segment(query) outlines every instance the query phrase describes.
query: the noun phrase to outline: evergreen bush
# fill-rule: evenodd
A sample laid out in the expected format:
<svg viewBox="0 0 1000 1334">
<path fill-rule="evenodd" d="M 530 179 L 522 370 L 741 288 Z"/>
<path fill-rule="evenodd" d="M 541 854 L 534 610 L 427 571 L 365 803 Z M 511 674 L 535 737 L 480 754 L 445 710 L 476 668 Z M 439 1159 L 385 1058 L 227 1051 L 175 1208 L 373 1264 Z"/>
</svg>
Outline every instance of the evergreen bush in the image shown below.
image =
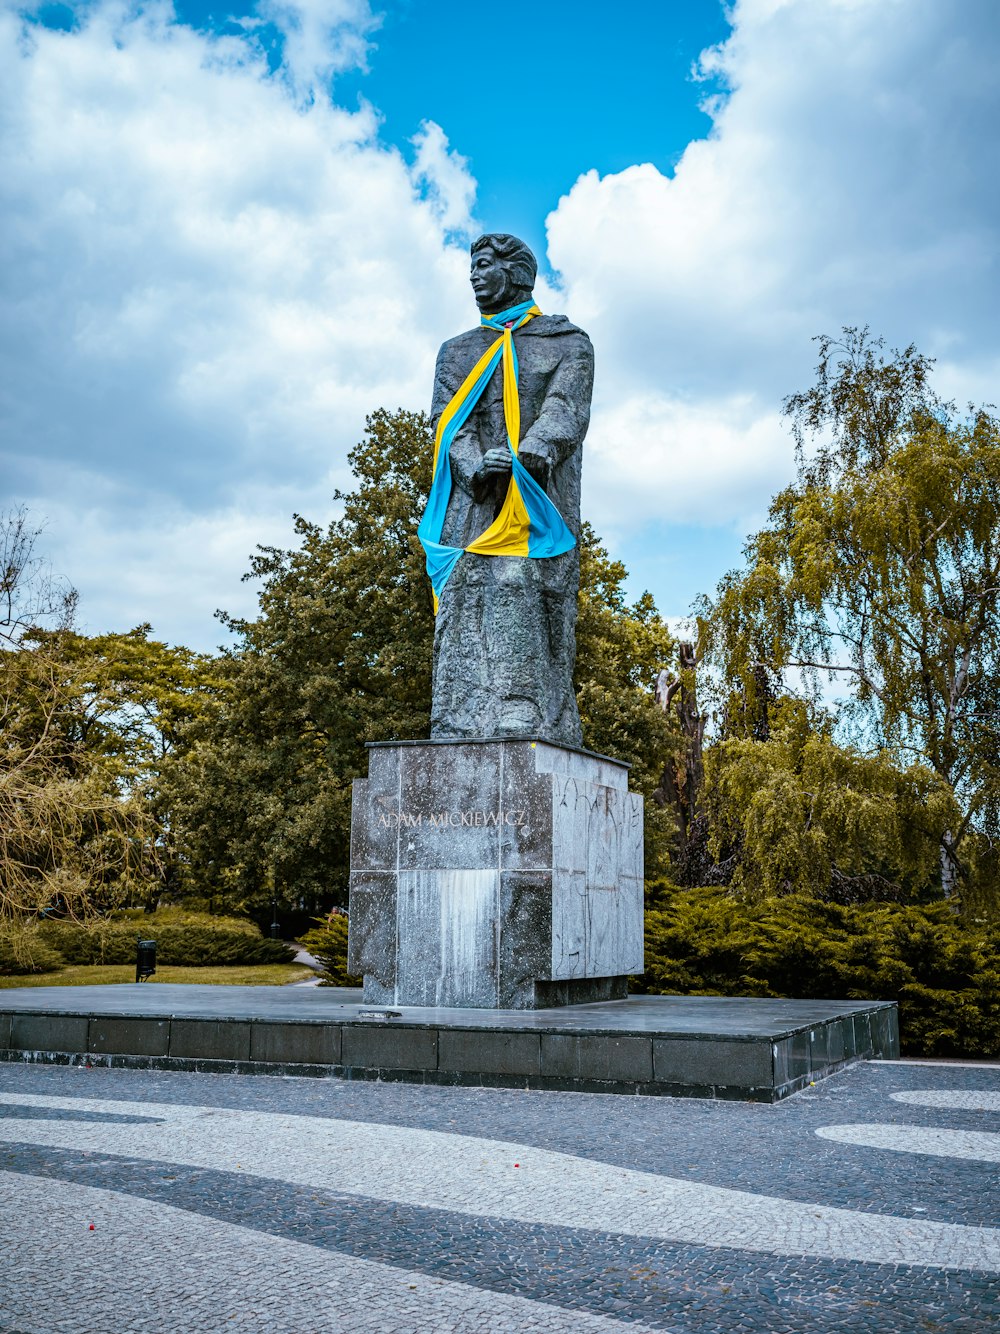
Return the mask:
<svg viewBox="0 0 1000 1334">
<path fill-rule="evenodd" d="M 341 914 L 331 913 L 328 917 L 316 919 L 317 925 L 303 936 L 300 943 L 323 965 L 325 971 L 320 980 L 320 985 L 344 987 L 360 987 L 363 978 L 348 974 L 347 966 L 348 918 Z"/>
<path fill-rule="evenodd" d="M 876 999 L 897 1001 L 903 1055 L 991 1058 L 1000 1056 L 1000 927 L 996 923 L 963 919 L 943 902 L 915 906 L 880 902 L 840 905 L 799 894 L 753 902 L 735 897 L 725 886 L 679 889 L 662 881 L 649 886 L 653 905 L 646 913 L 646 972 L 632 981 L 632 990 L 652 994 L 738 995 L 833 999 Z"/>
<path fill-rule="evenodd" d="M 180 909 L 161 909 L 152 914 L 123 913 L 89 924 L 64 921 L 43 923 L 39 929 L 45 942 L 59 952 L 68 964 L 118 964 L 135 962 L 137 936 L 157 941 L 157 962 L 165 965 L 208 966 L 242 965 L 291 962 L 296 952 L 282 942 L 263 937 L 255 923 L 243 919 L 188 912 Z"/>
</svg>

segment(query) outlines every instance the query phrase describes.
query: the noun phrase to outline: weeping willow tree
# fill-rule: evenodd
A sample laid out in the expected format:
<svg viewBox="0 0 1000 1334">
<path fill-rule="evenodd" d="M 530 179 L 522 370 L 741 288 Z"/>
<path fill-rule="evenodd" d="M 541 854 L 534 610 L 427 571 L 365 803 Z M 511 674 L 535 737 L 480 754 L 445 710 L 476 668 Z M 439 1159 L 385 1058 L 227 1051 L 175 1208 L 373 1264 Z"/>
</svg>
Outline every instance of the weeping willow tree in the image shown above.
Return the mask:
<svg viewBox="0 0 1000 1334">
<path fill-rule="evenodd" d="M 41 917 L 53 914 L 78 918 L 126 898 L 145 869 L 153 843 L 149 813 L 141 800 L 131 800 L 121 784 L 121 764 L 105 749 L 88 745 L 79 728 L 87 702 L 87 667 L 70 626 L 75 602 L 73 590 L 51 578 L 44 562 L 35 555 L 36 532 L 22 509 L 0 519 L 0 967 L 17 969 L 31 964 L 33 951 L 42 947 L 33 928 Z"/>
<path fill-rule="evenodd" d="M 1000 791 L 1000 425 L 989 410 L 971 408 L 963 416 L 930 389 L 931 362 L 912 347 L 889 354 L 866 330 L 844 329 L 841 342 L 823 336 L 815 385 L 785 402 L 797 444 L 797 479 L 771 502 L 767 524 L 747 543 L 745 568 L 726 576 L 703 622 L 711 657 L 740 698 L 744 715 L 753 717 L 761 680 L 800 680 L 815 706 L 824 691 L 841 695 L 837 738 L 820 736 L 812 748 L 781 742 L 775 760 L 797 783 L 798 820 L 822 828 L 815 795 L 840 791 L 840 827 L 868 828 L 874 845 L 881 811 L 900 811 L 899 781 L 910 795 L 909 837 L 932 843 L 940 892 L 969 904 L 996 899 Z M 735 734 L 714 748 L 712 782 L 728 788 L 737 835 L 750 856 L 775 881 L 780 878 L 781 842 L 760 814 L 760 751 Z M 821 840 L 799 842 L 797 852 L 813 869 L 796 871 L 791 883 L 807 882 L 824 854 Z M 851 763 L 837 761 L 830 747 L 839 745 Z M 813 777 L 804 776 L 804 757 L 814 765 Z"/>
</svg>

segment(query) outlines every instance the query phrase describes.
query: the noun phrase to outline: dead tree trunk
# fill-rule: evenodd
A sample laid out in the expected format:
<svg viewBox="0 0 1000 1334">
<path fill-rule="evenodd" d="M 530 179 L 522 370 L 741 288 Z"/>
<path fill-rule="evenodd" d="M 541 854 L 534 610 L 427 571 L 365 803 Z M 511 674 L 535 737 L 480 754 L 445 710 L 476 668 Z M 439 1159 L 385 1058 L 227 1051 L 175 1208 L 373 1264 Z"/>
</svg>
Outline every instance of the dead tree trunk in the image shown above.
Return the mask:
<svg viewBox="0 0 1000 1334">
<path fill-rule="evenodd" d="M 704 884 L 710 861 L 707 850 L 707 823 L 700 806 L 704 777 L 703 742 L 707 716 L 701 713 L 698 706 L 696 675 L 698 656 L 694 644 L 682 641 L 678 647 L 678 671 L 675 677 L 661 670 L 656 689 L 656 699 L 664 711 L 675 709 L 683 739 L 680 752 L 667 763 L 654 797 L 660 805 L 671 808 L 677 821 L 677 847 L 674 870 L 681 884 Z"/>
</svg>

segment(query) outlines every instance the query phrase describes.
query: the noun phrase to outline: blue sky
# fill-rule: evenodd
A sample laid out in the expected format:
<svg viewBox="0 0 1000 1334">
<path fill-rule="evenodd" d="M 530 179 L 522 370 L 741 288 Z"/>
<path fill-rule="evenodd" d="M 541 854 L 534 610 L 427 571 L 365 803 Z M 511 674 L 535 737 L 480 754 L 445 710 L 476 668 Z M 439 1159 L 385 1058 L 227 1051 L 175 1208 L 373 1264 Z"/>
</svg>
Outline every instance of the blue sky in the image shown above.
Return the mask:
<svg viewBox="0 0 1000 1334">
<path fill-rule="evenodd" d="M 478 182 L 478 215 L 487 230 L 507 229 L 523 237 L 545 261 L 544 217 L 586 168 L 615 173 L 637 162 L 650 162 L 669 173 L 689 142 L 708 133 L 712 122 L 699 106 L 709 88 L 690 77 L 700 51 L 723 40 L 731 32 L 720 0 L 660 0 L 609 6 L 596 0 L 514 7 L 518 36 L 506 36 L 501 10 L 460 0 L 396 0 L 375 8 L 381 20 L 370 34 L 366 68 L 345 71 L 336 81 L 336 98 L 350 107 L 363 97 L 377 108 L 382 118 L 381 136 L 404 150 L 424 119 L 444 126 Z M 218 15 L 252 17 L 255 6 L 247 3 L 219 7 L 190 0 L 175 6 L 179 18 L 206 29 L 221 27 Z M 283 40 L 272 24 L 265 38 L 277 61 Z"/>
<path fill-rule="evenodd" d="M 545 217 L 562 195 L 567 194 L 582 171 L 617 172 L 637 162 L 650 162 L 669 173 L 689 142 L 708 133 L 711 121 L 699 106 L 707 89 L 689 76 L 700 52 L 729 34 L 720 0 L 676 0 L 672 3 L 591 3 L 518 6 L 522 28 L 511 48 L 497 7 L 471 5 L 460 0 L 406 0 L 386 7 L 381 27 L 373 34 L 368 73 L 354 72 L 337 83 L 340 97 L 364 96 L 384 115 L 383 135 L 403 148 L 423 119 L 444 126 L 478 182 L 478 214 L 486 230 L 507 230 L 521 236 L 545 259 Z"/>
<path fill-rule="evenodd" d="M 514 230 L 539 253 L 542 308 L 566 312 L 592 334 L 598 359 L 594 417 L 585 455 L 584 511 L 668 617 L 678 618 L 738 560 L 741 543 L 793 469 L 779 401 L 811 380 L 814 335 L 858 323 L 938 357 L 939 389 L 962 400 L 998 401 L 999 7 L 993 0 L 765 0 L 542 4 L 503 9 L 438 0 L 266 0 L 234 7 L 99 0 L 32 11 L 0 0 L 0 122 L 6 171 L 0 181 L 0 430 L 0 507 L 24 502 L 47 525 L 44 542 L 55 566 L 81 589 L 81 624 L 94 631 L 151 621 L 159 636 L 209 649 L 220 638 L 212 610 L 252 611 L 253 590 L 239 581 L 255 543 L 290 543 L 292 512 L 329 518 L 334 487 L 350 484 L 344 461 L 373 407 L 426 407 L 436 345 L 476 319 L 467 282 L 467 242 L 481 230 Z"/>
</svg>

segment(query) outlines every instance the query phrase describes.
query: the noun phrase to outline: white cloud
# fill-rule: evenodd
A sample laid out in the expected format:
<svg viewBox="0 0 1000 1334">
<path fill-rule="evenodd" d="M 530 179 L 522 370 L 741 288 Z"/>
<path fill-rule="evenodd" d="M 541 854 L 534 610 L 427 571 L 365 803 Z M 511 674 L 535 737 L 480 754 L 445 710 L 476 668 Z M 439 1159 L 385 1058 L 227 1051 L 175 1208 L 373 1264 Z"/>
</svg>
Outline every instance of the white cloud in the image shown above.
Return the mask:
<svg viewBox="0 0 1000 1334">
<path fill-rule="evenodd" d="M 211 585 L 213 606 L 231 599 L 209 542 L 190 539 L 207 514 L 242 534 L 237 498 L 250 483 L 265 497 L 254 513 L 269 533 L 309 499 L 327 509 L 334 484 L 345 481 L 345 457 L 373 407 L 425 404 L 438 343 L 471 321 L 466 252 L 446 235 L 462 224 L 459 200 L 471 201 L 475 187 L 442 141 L 416 169 L 379 140 L 373 111 L 346 112 L 321 95 L 303 107 L 247 39 L 209 37 L 171 21 L 169 8 L 134 11 L 111 3 L 89 10 L 75 33 L 52 32 L 0 14 L 0 117 L 7 123 L 6 168 L 0 180 L 6 296 L 0 308 L 5 361 L 4 490 L 49 515 L 53 561 L 80 586 L 84 605 L 113 602 L 104 582 L 112 549 L 121 623 L 152 619 L 159 634 L 196 639 L 217 632 L 197 620 L 174 572 L 183 569 L 194 587 Z M 367 4 L 315 6 L 310 32 L 337 16 L 367 15 Z M 343 28 L 335 33 L 342 65 L 352 48 Z M 424 179 L 438 171 L 430 199 Z"/>
<path fill-rule="evenodd" d="M 448 139 L 439 125 L 426 119 L 411 141 L 417 150 L 413 170 L 416 178 L 425 184 L 430 199 L 444 227 L 449 231 L 467 234 L 474 230 L 472 212 L 477 185 L 469 173 L 467 160 L 450 149 Z"/>
<path fill-rule="evenodd" d="M 774 413 L 785 395 L 809 383 L 815 358 L 811 336 L 866 322 L 893 342 L 942 356 L 941 387 L 960 396 L 995 400 L 1000 341 L 997 322 L 998 157 L 1000 10 L 992 0 L 969 0 L 958 8 L 926 0 L 739 0 L 731 39 L 702 56 L 702 72 L 724 80 L 729 95 L 708 101 L 715 121 L 709 138 L 690 144 L 671 178 L 644 164 L 604 178 L 586 172 L 548 218 L 549 258 L 562 275 L 568 311 L 591 333 L 598 351 L 598 386 L 587 491 L 592 507 L 611 509 L 610 496 L 637 516 L 738 523 L 791 474 L 791 449 Z"/>
<path fill-rule="evenodd" d="M 220 608 L 235 616 L 254 617 L 259 584 L 242 580 L 257 545 L 284 547 L 295 541 L 289 516 L 299 508 L 315 515 L 318 495 L 289 488 L 244 487 L 225 503 L 199 513 L 184 505 L 163 503 L 132 517 L 126 507 L 116 511 L 114 527 L 107 527 L 107 510 L 97 503 L 85 506 L 62 503 L 50 507 L 46 542 L 55 531 L 71 532 L 74 549 L 88 553 L 84 581 L 86 594 L 78 611 L 77 626 L 83 633 L 99 633 L 110 628 L 125 630 L 150 618 L 150 609 L 162 609 L 164 620 L 153 625 L 158 638 L 176 623 L 191 629 L 191 636 L 174 636 L 205 652 L 231 639 L 229 633 L 214 615 Z"/>
<path fill-rule="evenodd" d="M 719 397 L 709 402 L 684 402 L 652 392 L 607 400 L 605 395 L 594 414 L 587 447 L 587 513 L 601 533 L 622 533 L 654 521 L 739 523 L 743 529 L 760 518 L 774 481 L 788 466 L 789 445 L 776 414 L 761 414 L 750 396 Z M 711 494 L 706 496 L 706 478 L 711 478 Z"/>
<path fill-rule="evenodd" d="M 283 36 L 283 67 L 297 96 L 303 97 L 319 92 L 334 75 L 352 67 L 364 65 L 369 45 L 365 36 L 377 27 L 380 21 L 372 12 L 368 0 L 259 0 L 257 11 L 262 21 L 272 23 Z M 251 31 L 255 25 L 251 20 L 245 26 Z"/>
</svg>

